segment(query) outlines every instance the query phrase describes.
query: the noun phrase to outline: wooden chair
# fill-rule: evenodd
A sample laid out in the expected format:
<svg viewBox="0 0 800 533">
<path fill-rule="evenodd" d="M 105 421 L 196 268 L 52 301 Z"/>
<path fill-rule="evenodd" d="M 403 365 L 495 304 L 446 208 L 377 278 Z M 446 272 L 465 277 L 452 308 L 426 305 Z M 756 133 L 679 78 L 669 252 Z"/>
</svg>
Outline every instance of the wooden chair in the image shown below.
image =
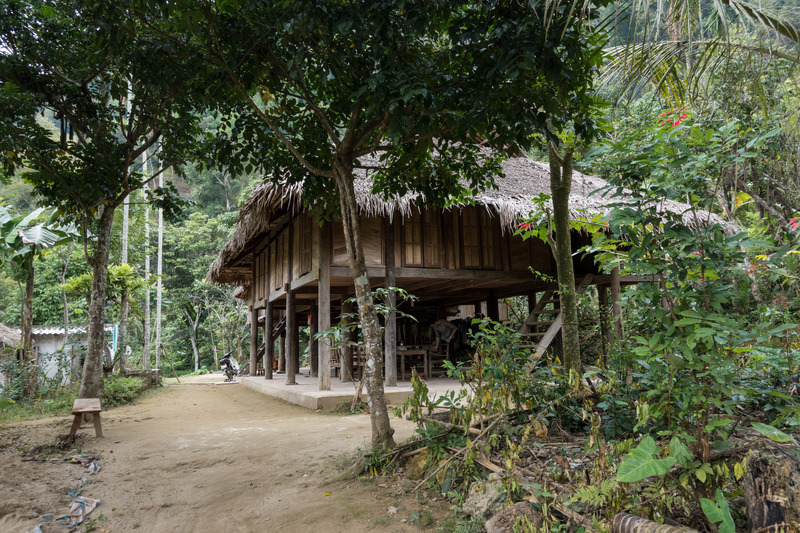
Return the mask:
<svg viewBox="0 0 800 533">
<path fill-rule="evenodd" d="M 92 398 L 80 399 L 74 399 L 72 411 L 74 417 L 70 432 L 70 437 L 74 436 L 80 427 L 82 416 L 89 413 L 93 414 L 93 419 L 95 431 L 97 437 L 103 437 L 100 418 L 101 406 L 99 398 Z"/>
<path fill-rule="evenodd" d="M 430 351 L 428 358 L 429 362 L 428 377 L 434 377 L 444 375 L 446 372 L 443 367 L 443 362 L 449 360 L 449 344 L 443 341 L 439 347 L 439 352 Z"/>
</svg>

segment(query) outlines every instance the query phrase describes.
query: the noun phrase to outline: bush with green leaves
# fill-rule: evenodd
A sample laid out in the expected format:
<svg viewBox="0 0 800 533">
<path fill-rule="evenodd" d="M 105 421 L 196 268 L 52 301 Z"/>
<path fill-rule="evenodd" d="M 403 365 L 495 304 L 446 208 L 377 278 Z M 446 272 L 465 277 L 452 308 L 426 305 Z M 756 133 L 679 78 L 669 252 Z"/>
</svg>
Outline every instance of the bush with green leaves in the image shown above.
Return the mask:
<svg viewBox="0 0 800 533">
<path fill-rule="evenodd" d="M 4 376 L 4 384 L 0 389 L 0 397 L 6 398 L 15 402 L 22 400 L 29 396 L 33 397 L 38 388 L 29 386 L 32 383 L 37 383 L 40 377 L 41 371 L 40 367 L 33 362 L 25 362 L 14 359 L 9 359 L 0 363 L 0 371 Z"/>
<path fill-rule="evenodd" d="M 136 398 L 144 391 L 145 387 L 142 379 L 134 376 L 126 377 L 117 374 L 113 374 L 106 377 L 102 394 L 101 399 L 105 407 L 110 407 L 132 402 Z"/>
<path fill-rule="evenodd" d="M 608 232 L 596 233 L 591 250 L 600 253 L 607 271 L 618 265 L 625 273 L 650 276 L 652 281 L 627 290 L 624 303 L 633 319 L 625 325 L 630 330 L 616 357 L 618 371 L 630 370 L 634 384 L 625 393 L 636 412 L 634 431 L 644 435 L 642 442 L 621 462 L 617 480 L 634 483 L 648 476 L 662 476 L 674 465 L 681 466 L 676 478 L 696 495 L 710 523 L 721 522 L 720 531 L 733 529 L 724 491 L 733 473 L 724 462 L 714 461 L 715 453 L 732 448 L 731 436 L 747 416 L 761 417 L 765 420 L 797 424 L 798 404 L 787 388 L 797 374 L 800 351 L 788 335 L 796 329 L 787 313 L 765 313 L 756 298 L 779 285 L 779 277 L 796 276 L 797 235 L 782 235 L 783 244 L 743 232 L 736 233 L 709 214 L 718 202 L 712 192 L 722 176 L 756 155 L 772 133 L 758 135 L 741 130 L 735 122 L 716 129 L 699 126 L 685 112 L 676 119 L 670 114 L 655 128 L 639 130 L 606 146 L 603 162 L 606 177 L 637 200 L 614 206 L 605 218 Z M 665 198 L 692 202 L 688 212 L 669 212 L 661 207 Z M 662 447 L 652 437 L 662 438 Z"/>
</svg>

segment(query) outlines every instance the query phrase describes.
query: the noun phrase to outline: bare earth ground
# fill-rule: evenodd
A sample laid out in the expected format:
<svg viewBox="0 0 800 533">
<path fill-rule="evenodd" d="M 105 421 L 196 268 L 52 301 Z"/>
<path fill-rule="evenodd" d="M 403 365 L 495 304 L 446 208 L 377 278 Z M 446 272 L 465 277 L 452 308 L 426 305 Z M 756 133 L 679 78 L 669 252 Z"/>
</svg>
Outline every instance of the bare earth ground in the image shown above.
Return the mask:
<svg viewBox="0 0 800 533">
<path fill-rule="evenodd" d="M 105 438 L 95 438 L 92 424 L 84 424 L 75 445 L 62 451 L 35 447 L 56 443 L 56 436 L 68 433 L 71 417 L 17 423 L 0 428 L 0 532 L 31 532 L 39 524 L 43 533 L 68 530 L 54 519 L 66 513 L 73 492 L 85 484 L 81 495 L 102 501 L 88 517 L 96 521 L 95 531 L 194 532 L 301 532 L 420 531 L 414 522 L 424 510 L 430 511 L 438 526 L 449 512 L 449 504 L 435 494 L 418 496 L 407 490 L 415 484 L 405 479 L 356 479 L 333 481 L 340 474 L 347 455 L 368 446 L 370 435 L 369 416 L 318 413 L 255 393 L 239 384 L 209 384 L 209 380 L 222 381 L 218 374 L 193 378 L 201 383 L 167 386 L 132 404 L 101 413 Z M 89 476 L 86 465 L 63 460 L 78 454 L 99 457 L 100 473 Z M 411 423 L 392 418 L 398 443 L 414 432 Z M 72 531 L 87 531 L 88 520 Z"/>
</svg>

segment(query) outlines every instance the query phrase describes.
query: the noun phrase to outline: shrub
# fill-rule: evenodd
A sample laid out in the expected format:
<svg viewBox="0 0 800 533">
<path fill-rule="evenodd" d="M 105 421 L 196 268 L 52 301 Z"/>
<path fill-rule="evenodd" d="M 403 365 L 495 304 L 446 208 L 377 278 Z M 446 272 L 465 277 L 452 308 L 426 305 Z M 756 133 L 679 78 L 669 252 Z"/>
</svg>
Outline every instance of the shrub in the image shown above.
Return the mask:
<svg viewBox="0 0 800 533">
<path fill-rule="evenodd" d="M 110 407 L 132 402 L 135 398 L 139 396 L 145 388 L 143 380 L 138 377 L 126 377 L 115 375 L 107 376 L 101 398 L 105 407 Z"/>
</svg>

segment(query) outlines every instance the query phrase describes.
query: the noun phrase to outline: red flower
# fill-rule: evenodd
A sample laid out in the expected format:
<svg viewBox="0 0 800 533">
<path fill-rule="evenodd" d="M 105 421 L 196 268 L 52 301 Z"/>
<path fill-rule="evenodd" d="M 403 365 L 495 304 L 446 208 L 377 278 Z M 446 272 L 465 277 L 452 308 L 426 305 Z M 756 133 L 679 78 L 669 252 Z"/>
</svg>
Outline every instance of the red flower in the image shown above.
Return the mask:
<svg viewBox="0 0 800 533">
<path fill-rule="evenodd" d="M 530 224 L 528 223 L 521 223 L 516 227 L 525 229 L 527 230 L 530 229 Z"/>
<path fill-rule="evenodd" d="M 659 126 L 671 125 L 669 126 L 675 127 L 681 124 L 684 119 L 690 118 L 690 115 L 686 112 L 685 108 L 680 110 L 676 107 L 674 107 L 671 112 L 664 112 L 660 114 L 660 117 L 665 117 L 658 121 Z"/>
<path fill-rule="evenodd" d="M 796 218 L 792 218 L 789 222 L 789 225 L 792 230 L 798 230 L 799 227 L 800 229 L 800 217 L 794 217 Z"/>
</svg>

